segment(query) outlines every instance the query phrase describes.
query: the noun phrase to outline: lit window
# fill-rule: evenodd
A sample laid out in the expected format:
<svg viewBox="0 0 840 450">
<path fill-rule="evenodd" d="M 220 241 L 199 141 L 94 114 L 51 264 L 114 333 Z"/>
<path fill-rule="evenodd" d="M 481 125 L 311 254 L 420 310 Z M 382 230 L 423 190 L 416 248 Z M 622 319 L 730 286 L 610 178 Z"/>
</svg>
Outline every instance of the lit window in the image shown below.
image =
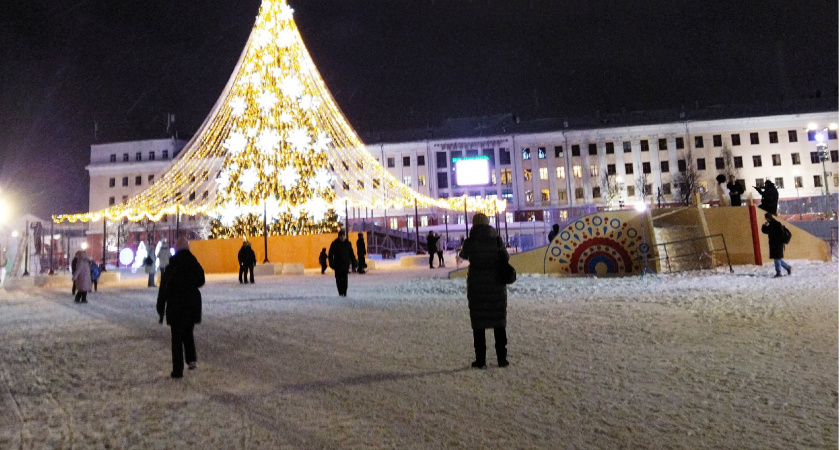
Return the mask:
<svg viewBox="0 0 840 450">
<path fill-rule="evenodd" d="M 512 184 L 512 174 L 511 169 L 501 169 L 501 184 L 504 185 L 508 185 Z"/>
<path fill-rule="evenodd" d="M 525 199 L 526 203 L 533 203 L 533 190 L 526 190 L 525 193 Z"/>
<path fill-rule="evenodd" d="M 531 155 L 530 148 L 523 148 L 522 151 L 522 159 L 525 160 L 529 160 L 531 159 Z"/>
<path fill-rule="evenodd" d="M 546 151 L 545 147 L 539 147 L 538 150 L 538 159 L 545 159 L 547 155 L 546 156 Z"/>
<path fill-rule="evenodd" d="M 574 165 L 576 166 L 573 166 L 573 176 L 576 178 L 582 178 L 582 167 L 578 165 Z"/>
<path fill-rule="evenodd" d="M 412 177 L 410 176 L 404 176 L 403 178 L 403 182 L 405 185 L 410 187 L 411 185 Z"/>
<path fill-rule="evenodd" d="M 426 184 L 426 176 L 424 175 L 418 175 L 418 187 L 421 186 L 425 186 Z"/>
<path fill-rule="evenodd" d="M 544 167 L 540 167 L 542 168 L 539 168 L 539 174 L 540 180 L 548 180 L 548 169 Z"/>
<path fill-rule="evenodd" d="M 420 225 L 421 227 L 425 227 L 428 226 L 428 216 L 422 215 L 424 216 L 420 216 Z"/>
<path fill-rule="evenodd" d="M 546 203 L 550 202 L 550 193 L 549 189 L 542 189 L 541 192 L 541 202 Z"/>
<path fill-rule="evenodd" d="M 590 176 L 593 177 L 597 177 L 599 173 L 599 169 L 598 165 L 590 165 Z"/>
<path fill-rule="evenodd" d="M 532 180 L 532 170 L 530 169 L 524 169 L 524 179 L 525 181 L 529 181 Z"/>
<path fill-rule="evenodd" d="M 565 178 L 565 168 L 563 167 L 556 167 L 556 177 L 559 179 Z"/>
</svg>

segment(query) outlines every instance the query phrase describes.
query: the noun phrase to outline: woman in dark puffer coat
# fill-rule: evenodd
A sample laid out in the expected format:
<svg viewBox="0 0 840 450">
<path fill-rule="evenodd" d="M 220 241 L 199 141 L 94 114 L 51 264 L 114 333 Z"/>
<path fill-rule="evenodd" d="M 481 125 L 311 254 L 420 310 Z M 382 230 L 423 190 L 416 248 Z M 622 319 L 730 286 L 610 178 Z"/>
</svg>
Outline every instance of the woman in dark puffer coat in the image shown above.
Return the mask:
<svg viewBox="0 0 840 450">
<path fill-rule="evenodd" d="M 489 219 L 486 215 L 479 213 L 473 217 L 470 235 L 463 244 L 460 257 L 470 262 L 467 279 L 467 295 L 473 332 L 476 359 L 471 365 L 475 368 L 486 368 L 486 344 L 485 329 L 493 328 L 499 368 L 508 366 L 506 345 L 507 345 L 506 328 L 507 286 L 498 280 L 497 269 L 500 263 L 508 260 L 509 256 L 501 239 L 494 228 L 489 225 Z"/>
</svg>

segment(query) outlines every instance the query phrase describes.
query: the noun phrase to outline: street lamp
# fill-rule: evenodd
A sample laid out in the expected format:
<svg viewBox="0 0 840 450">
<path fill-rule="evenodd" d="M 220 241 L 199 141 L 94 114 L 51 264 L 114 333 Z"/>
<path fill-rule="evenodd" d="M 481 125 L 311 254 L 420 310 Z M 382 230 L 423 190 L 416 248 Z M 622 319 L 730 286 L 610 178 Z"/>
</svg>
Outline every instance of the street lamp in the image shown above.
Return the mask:
<svg viewBox="0 0 840 450">
<path fill-rule="evenodd" d="M 826 161 L 830 160 L 830 155 L 827 142 L 828 138 L 828 130 L 835 131 L 837 130 L 837 124 L 833 123 L 826 127 L 819 129 L 818 125 L 812 123 L 808 125 L 808 129 L 815 132 L 814 137 L 817 142 L 816 146 L 819 159 L 822 163 L 825 193 L 825 204 L 830 216 L 833 210 L 830 208 L 831 202 L 829 187 L 829 174 L 826 169 L 825 164 Z"/>
</svg>

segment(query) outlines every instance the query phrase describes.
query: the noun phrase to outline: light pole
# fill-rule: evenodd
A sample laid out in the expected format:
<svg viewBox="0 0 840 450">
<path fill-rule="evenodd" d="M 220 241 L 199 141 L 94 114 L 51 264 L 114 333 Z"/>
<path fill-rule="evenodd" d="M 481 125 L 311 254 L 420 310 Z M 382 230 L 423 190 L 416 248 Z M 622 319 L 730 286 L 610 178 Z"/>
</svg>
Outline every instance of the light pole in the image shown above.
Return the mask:
<svg viewBox="0 0 840 450">
<path fill-rule="evenodd" d="M 823 127 L 820 129 L 818 125 L 811 123 L 813 124 L 809 124 L 808 129 L 815 132 L 814 137 L 817 142 L 816 146 L 819 159 L 822 163 L 823 175 L 823 179 L 825 191 L 825 207 L 830 218 L 833 212 L 831 206 L 831 201 L 829 187 L 829 174 L 825 166 L 825 162 L 830 160 L 830 154 L 827 143 L 829 130 L 833 131 L 837 131 L 837 123 L 832 123 L 827 127 Z"/>
</svg>

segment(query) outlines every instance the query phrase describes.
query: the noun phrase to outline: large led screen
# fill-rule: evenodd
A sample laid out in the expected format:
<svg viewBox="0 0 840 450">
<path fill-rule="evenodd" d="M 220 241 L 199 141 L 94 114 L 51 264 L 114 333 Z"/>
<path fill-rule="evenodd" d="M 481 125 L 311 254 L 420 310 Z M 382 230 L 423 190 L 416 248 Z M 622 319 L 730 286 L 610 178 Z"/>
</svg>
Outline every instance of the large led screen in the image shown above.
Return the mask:
<svg viewBox="0 0 840 450">
<path fill-rule="evenodd" d="M 455 159 L 454 164 L 455 164 L 456 186 L 462 186 L 486 185 L 490 183 L 490 173 L 489 158 L 485 157 L 473 157 L 475 158 Z"/>
</svg>

